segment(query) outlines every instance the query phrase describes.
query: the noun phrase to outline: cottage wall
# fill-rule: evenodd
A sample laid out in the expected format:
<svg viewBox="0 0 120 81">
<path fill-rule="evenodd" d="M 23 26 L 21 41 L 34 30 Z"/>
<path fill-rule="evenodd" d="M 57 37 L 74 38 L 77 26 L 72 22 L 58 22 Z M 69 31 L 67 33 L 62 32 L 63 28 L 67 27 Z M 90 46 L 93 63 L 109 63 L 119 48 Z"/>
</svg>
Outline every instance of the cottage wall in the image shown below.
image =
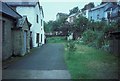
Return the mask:
<svg viewBox="0 0 120 81">
<path fill-rule="evenodd" d="M 25 22 L 23 26 L 23 27 L 16 29 L 13 30 L 13 34 L 14 40 L 13 38 L 14 46 L 14 55 L 24 56 L 26 53 L 30 52 L 30 32 L 29 27 L 26 21 Z M 26 34 L 26 39 L 24 36 L 24 32 L 26 32 L 27 36 Z M 25 38 L 26 40 L 23 39 Z M 26 48 L 26 52 L 25 50 Z M 26 41 L 26 42 L 25 43 L 25 41 Z M 25 45 L 26 45 L 26 46 L 25 47 Z"/>
<path fill-rule="evenodd" d="M 26 21 L 25 22 L 22 29 L 22 35 L 24 37 L 23 33 L 24 34 L 25 31 L 27 33 L 27 36 L 26 36 L 26 52 L 28 53 L 28 52 L 30 52 L 30 30 L 29 30 L 29 27 Z M 21 39 L 24 40 L 24 39 Z M 24 41 L 23 42 L 24 42 Z M 24 44 L 24 43 L 23 44 Z"/>
<path fill-rule="evenodd" d="M 14 21 L 12 19 L 5 17 L 1 17 L 0 15 L 0 19 L 5 22 L 3 23 L 2 24 L 2 35 L 3 33 L 2 40 L 2 59 L 4 60 L 8 58 L 12 55 L 12 46 L 13 48 L 12 40 L 12 36 L 13 38 L 11 28 L 15 27 L 14 26 Z M 3 29 L 3 27 L 4 27 L 4 28 Z"/>
<path fill-rule="evenodd" d="M 35 13 L 38 14 L 39 19 L 38 22 L 37 24 L 36 22 L 36 29 L 35 29 L 38 34 L 39 32 L 39 40 L 41 44 L 44 44 L 45 43 L 44 40 L 45 39 L 44 34 L 44 21 L 43 23 L 44 19 L 43 21 L 44 17 L 43 19 L 42 9 L 39 9 L 39 5 L 37 4 L 35 8 Z"/>
<path fill-rule="evenodd" d="M 0 62 L 2 62 L 2 19 L 0 19 Z M 1 13 L 0 15 L 1 17 Z"/>
<path fill-rule="evenodd" d="M 21 30 L 15 29 L 17 30 L 13 29 L 15 30 L 12 30 L 13 42 L 13 55 L 19 55 L 21 52 L 22 46 L 21 48 L 22 44 L 21 42 L 22 42 Z"/>
<path fill-rule="evenodd" d="M 23 16 L 26 15 L 28 19 L 28 20 L 32 25 L 30 29 L 31 32 L 32 30 L 32 35 L 33 47 L 37 47 L 38 45 L 38 43 L 36 41 L 37 37 L 36 39 L 37 35 L 36 37 L 37 33 L 39 33 L 39 43 L 44 44 L 44 34 L 43 21 L 43 16 L 41 10 L 39 8 L 38 4 L 34 7 L 27 6 L 29 7 L 25 6 L 26 7 L 21 6 L 23 7 L 19 6 L 18 7 L 17 5 L 16 10 L 19 14 Z M 37 14 L 38 16 L 38 24 L 37 21 Z M 42 21 L 42 25 L 41 27 L 41 23 Z M 41 37 L 42 38 L 42 42 L 41 39 Z M 42 37 L 41 36 L 42 34 Z"/>
</svg>

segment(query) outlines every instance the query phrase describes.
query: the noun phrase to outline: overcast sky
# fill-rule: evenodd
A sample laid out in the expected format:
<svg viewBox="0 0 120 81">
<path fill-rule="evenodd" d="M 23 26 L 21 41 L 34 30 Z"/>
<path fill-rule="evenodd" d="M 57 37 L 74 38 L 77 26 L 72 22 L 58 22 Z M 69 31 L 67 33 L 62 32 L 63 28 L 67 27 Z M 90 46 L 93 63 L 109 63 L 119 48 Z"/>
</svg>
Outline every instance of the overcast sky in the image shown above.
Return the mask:
<svg viewBox="0 0 120 81">
<path fill-rule="evenodd" d="M 99 5 L 102 0 L 39 0 L 39 1 L 41 5 L 42 7 L 43 5 L 44 16 L 45 18 L 44 19 L 45 21 L 54 20 L 56 19 L 56 14 L 59 13 L 67 13 L 68 14 L 70 9 L 71 9 L 78 6 L 80 10 L 81 9 L 85 6 L 83 5 L 85 5 L 89 3 L 90 2 L 94 2 L 96 7 L 98 5 Z M 0 0 L 1 1 L 18 2 L 18 1 L 21 2 L 19 1 L 27 2 L 31 2 L 32 1 L 33 2 L 38 0 Z M 113 0 L 103 0 L 106 1 L 115 1 Z M 116 0 L 118 1 L 120 0 Z"/>
<path fill-rule="evenodd" d="M 80 8 L 78 9 L 82 9 L 83 8 L 85 4 L 87 4 L 91 1 L 93 0 L 85 0 L 88 2 L 85 2 L 77 0 L 76 1 L 74 0 L 75 1 L 70 0 L 68 1 L 66 0 L 62 1 L 64 0 L 58 1 L 50 0 L 52 1 L 48 0 L 45 0 L 47 1 L 39 1 L 41 2 L 41 6 L 43 6 L 44 14 L 45 19 L 44 17 L 44 19 L 45 21 L 54 20 L 56 19 L 56 15 L 58 12 L 63 13 L 67 13 L 68 14 L 70 9 L 71 9 L 77 6 Z M 101 0 L 97 1 L 99 2 L 95 2 L 95 6 L 96 5 L 100 4 Z"/>
</svg>

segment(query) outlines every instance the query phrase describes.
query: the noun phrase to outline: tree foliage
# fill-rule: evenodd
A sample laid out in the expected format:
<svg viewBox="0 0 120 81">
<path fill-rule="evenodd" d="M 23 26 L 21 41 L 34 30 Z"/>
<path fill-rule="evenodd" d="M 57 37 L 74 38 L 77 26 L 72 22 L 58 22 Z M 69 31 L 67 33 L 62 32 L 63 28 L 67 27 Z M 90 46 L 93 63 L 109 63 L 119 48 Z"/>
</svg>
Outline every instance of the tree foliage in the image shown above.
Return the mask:
<svg viewBox="0 0 120 81">
<path fill-rule="evenodd" d="M 91 3 L 86 4 L 82 10 L 83 11 L 89 9 L 96 7 L 95 6 L 93 2 L 89 2 Z"/>
<path fill-rule="evenodd" d="M 69 15 L 76 13 L 80 10 L 79 9 L 78 7 L 75 7 L 68 12 L 70 12 Z"/>
<path fill-rule="evenodd" d="M 74 25 L 74 30 L 76 31 L 83 32 L 87 27 L 88 23 L 88 19 L 82 16 L 80 16 L 75 20 Z"/>
<path fill-rule="evenodd" d="M 47 32 L 60 31 L 65 22 L 65 21 L 67 18 L 68 17 L 63 17 L 58 20 L 54 21 L 50 21 L 46 23 L 45 21 L 45 31 Z"/>
</svg>

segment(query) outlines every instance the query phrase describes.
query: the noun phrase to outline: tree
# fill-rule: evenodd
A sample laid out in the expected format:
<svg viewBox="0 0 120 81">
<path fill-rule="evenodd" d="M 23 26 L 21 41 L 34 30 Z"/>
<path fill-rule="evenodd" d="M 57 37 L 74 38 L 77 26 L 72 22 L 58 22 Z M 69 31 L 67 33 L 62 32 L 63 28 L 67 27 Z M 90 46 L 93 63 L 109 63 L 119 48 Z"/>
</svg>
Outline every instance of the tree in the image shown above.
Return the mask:
<svg viewBox="0 0 120 81">
<path fill-rule="evenodd" d="M 69 15 L 79 12 L 79 8 L 77 7 L 75 7 L 68 12 L 70 12 Z"/>
<path fill-rule="evenodd" d="M 79 16 L 75 21 L 74 25 L 75 24 L 74 28 L 75 26 L 75 31 L 83 32 L 88 26 L 88 19 L 82 16 Z"/>
<path fill-rule="evenodd" d="M 82 10 L 83 11 L 89 9 L 96 7 L 95 6 L 93 2 L 89 2 L 91 3 L 86 4 Z"/>
<path fill-rule="evenodd" d="M 63 26 L 66 21 L 67 17 L 63 17 L 58 20 L 54 21 L 50 21 L 46 23 L 45 21 L 45 32 L 51 32 L 56 31 L 60 31 L 61 27 L 62 26 Z"/>
<path fill-rule="evenodd" d="M 45 32 L 51 32 L 52 31 L 53 23 L 55 21 L 51 21 L 47 22 L 44 22 L 44 26 Z"/>
</svg>

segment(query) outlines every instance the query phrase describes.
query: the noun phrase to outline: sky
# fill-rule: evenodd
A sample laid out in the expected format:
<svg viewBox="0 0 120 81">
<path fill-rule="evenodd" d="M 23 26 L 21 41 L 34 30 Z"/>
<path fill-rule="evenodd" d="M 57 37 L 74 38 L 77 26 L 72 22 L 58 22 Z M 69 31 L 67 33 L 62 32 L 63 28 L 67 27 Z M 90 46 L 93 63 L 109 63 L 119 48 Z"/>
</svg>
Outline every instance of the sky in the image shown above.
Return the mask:
<svg viewBox="0 0 120 81">
<path fill-rule="evenodd" d="M 90 2 L 94 2 L 91 0 L 87 0 L 85 3 L 85 0 L 83 1 L 75 0 L 77 1 L 73 0 L 75 1 L 70 0 L 68 1 L 66 0 L 62 1 L 64 0 L 58 1 L 57 1 L 53 0 L 55 1 L 51 0 L 53 1 L 47 0 L 45 1 L 40 1 L 42 8 L 43 6 L 44 16 L 44 21 L 48 22 L 48 21 L 57 19 L 56 18 L 56 14 L 59 13 L 65 13 L 69 14 L 69 10 L 73 8 L 78 6 L 80 10 L 81 9 L 85 6 L 83 5 L 85 5 L 89 3 Z M 99 5 L 101 1 L 97 1 L 99 2 L 95 2 L 94 1 L 95 5 Z"/>
</svg>

